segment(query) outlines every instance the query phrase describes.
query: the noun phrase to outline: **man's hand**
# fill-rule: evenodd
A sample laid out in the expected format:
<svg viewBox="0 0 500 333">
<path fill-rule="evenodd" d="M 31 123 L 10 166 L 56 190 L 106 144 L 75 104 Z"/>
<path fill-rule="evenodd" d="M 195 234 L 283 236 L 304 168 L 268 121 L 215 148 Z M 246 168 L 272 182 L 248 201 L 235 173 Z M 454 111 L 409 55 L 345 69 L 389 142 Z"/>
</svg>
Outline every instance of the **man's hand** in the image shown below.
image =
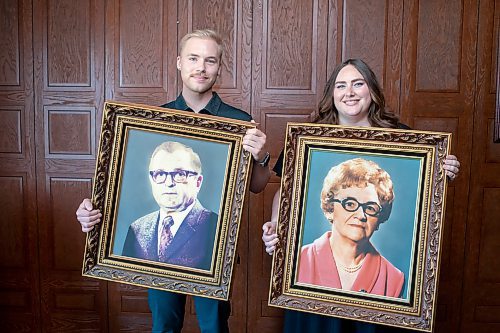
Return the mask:
<svg viewBox="0 0 500 333">
<path fill-rule="evenodd" d="M 88 232 L 93 229 L 95 225 L 101 221 L 100 219 L 102 215 L 99 210 L 93 210 L 92 204 L 90 199 L 86 198 L 82 202 L 79 206 L 76 212 L 77 219 L 81 226 L 83 232 Z"/>
<path fill-rule="evenodd" d="M 263 149 L 266 142 L 266 135 L 262 131 L 257 128 L 252 128 L 247 130 L 245 135 L 243 138 L 243 148 L 247 151 L 251 153 L 255 161 L 262 161 L 266 155 L 266 151 Z"/>
<path fill-rule="evenodd" d="M 272 255 L 275 250 L 277 245 L 279 241 L 276 231 L 276 226 L 277 222 L 275 221 L 270 221 L 265 223 L 262 227 L 263 231 L 262 239 L 266 247 L 266 252 L 270 255 Z"/>
</svg>

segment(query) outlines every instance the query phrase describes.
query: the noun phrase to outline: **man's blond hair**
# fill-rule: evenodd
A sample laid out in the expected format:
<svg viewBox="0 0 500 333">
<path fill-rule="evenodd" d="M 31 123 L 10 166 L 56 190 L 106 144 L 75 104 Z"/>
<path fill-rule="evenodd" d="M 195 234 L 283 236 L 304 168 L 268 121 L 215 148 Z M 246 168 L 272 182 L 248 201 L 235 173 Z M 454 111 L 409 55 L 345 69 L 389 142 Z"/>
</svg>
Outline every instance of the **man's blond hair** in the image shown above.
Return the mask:
<svg viewBox="0 0 500 333">
<path fill-rule="evenodd" d="M 217 44 L 219 53 L 219 59 L 223 58 L 222 57 L 223 48 L 222 43 L 222 39 L 219 34 L 215 31 L 210 29 L 202 29 L 198 30 L 195 30 L 183 36 L 183 37 L 180 42 L 179 49 L 179 55 L 181 54 L 184 47 L 187 41 L 192 38 L 196 38 L 213 40 Z"/>
</svg>

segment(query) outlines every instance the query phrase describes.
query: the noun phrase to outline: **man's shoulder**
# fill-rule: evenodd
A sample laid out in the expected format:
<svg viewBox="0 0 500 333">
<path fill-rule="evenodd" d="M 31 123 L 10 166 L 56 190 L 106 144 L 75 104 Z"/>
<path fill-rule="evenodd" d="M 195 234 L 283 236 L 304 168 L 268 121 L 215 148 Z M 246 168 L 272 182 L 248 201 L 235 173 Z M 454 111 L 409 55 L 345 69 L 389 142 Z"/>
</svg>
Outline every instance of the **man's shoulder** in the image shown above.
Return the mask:
<svg viewBox="0 0 500 333">
<path fill-rule="evenodd" d="M 398 122 L 397 127 L 398 129 L 402 129 L 409 130 L 411 129 L 408 125 L 401 123 Z"/>
<path fill-rule="evenodd" d="M 234 119 L 246 121 L 248 121 L 252 120 L 252 117 L 246 112 L 238 108 L 232 106 L 224 102 L 221 102 L 221 105 L 219 109 L 219 113 L 218 116 Z"/>
<path fill-rule="evenodd" d="M 154 212 L 147 214 L 135 220 L 131 225 L 133 227 L 138 227 L 143 226 L 143 225 L 148 223 L 155 222 L 158 218 L 159 211 L 154 211 Z"/>
<path fill-rule="evenodd" d="M 165 108 L 171 109 L 175 109 L 176 101 L 177 100 L 172 100 L 174 101 L 171 101 L 165 104 L 161 105 L 160 106 L 160 107 Z"/>
</svg>

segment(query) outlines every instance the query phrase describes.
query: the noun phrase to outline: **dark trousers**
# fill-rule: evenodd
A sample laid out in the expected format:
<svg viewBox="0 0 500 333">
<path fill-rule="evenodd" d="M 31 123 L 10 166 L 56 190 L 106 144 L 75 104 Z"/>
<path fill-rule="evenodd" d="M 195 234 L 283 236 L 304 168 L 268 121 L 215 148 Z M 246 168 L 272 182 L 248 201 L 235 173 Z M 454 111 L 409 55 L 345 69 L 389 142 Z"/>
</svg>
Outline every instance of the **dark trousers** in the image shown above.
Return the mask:
<svg viewBox="0 0 500 333">
<path fill-rule="evenodd" d="M 152 312 L 153 322 L 152 332 L 157 333 L 180 333 L 183 326 L 186 297 L 187 295 L 153 289 L 148 289 L 148 301 L 151 312 Z M 229 332 L 228 325 L 228 320 L 230 313 L 230 306 L 229 302 L 200 297 L 193 296 L 199 328 L 202 333 L 225 333 Z"/>
<path fill-rule="evenodd" d="M 344 319 L 325 316 L 309 313 L 290 310 L 286 310 L 285 313 L 284 327 L 283 332 L 288 333 L 318 332 L 325 333 L 410 333 L 415 331 L 406 329 L 386 326 Z"/>
</svg>

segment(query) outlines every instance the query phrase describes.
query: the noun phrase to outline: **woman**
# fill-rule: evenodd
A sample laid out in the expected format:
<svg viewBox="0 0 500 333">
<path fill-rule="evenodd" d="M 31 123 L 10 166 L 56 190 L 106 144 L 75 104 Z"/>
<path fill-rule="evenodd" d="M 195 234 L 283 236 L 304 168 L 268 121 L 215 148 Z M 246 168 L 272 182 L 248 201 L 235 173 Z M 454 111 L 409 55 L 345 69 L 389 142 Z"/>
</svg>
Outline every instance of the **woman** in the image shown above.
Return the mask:
<svg viewBox="0 0 500 333">
<path fill-rule="evenodd" d="M 315 122 L 348 126 L 367 126 L 375 127 L 409 129 L 409 127 L 398 122 L 398 117 L 393 113 L 385 109 L 385 99 L 375 75 L 364 61 L 357 59 L 348 59 L 335 68 L 326 84 L 323 97 L 318 106 L 318 116 Z M 380 331 L 387 332 L 394 330 L 387 327 L 305 313 L 293 311 L 286 311 L 285 318 L 284 332 L 305 332 L 319 330 L 326 332 L 376 332 L 378 327 Z M 263 234 L 262 238 L 265 244 L 267 253 L 272 254 L 278 241 L 276 230 L 279 202 L 279 191 L 274 194 L 271 220 L 263 225 Z M 449 155 L 445 158 L 443 168 L 447 176 L 453 181 L 459 170 L 460 164 L 454 155 Z M 283 151 L 274 168 L 277 175 L 281 177 L 283 164 Z"/>
<path fill-rule="evenodd" d="M 371 237 L 381 224 L 389 218 L 394 200 L 393 184 L 389 174 L 374 162 L 359 158 L 355 158 L 343 162 L 331 168 L 324 180 L 321 195 L 321 208 L 326 218 L 331 224 L 331 231 L 327 232 L 310 244 L 303 246 L 299 262 L 297 282 L 326 287 L 363 292 L 392 297 L 400 297 L 404 283 L 404 274 L 378 253 L 370 241 Z"/>
</svg>

